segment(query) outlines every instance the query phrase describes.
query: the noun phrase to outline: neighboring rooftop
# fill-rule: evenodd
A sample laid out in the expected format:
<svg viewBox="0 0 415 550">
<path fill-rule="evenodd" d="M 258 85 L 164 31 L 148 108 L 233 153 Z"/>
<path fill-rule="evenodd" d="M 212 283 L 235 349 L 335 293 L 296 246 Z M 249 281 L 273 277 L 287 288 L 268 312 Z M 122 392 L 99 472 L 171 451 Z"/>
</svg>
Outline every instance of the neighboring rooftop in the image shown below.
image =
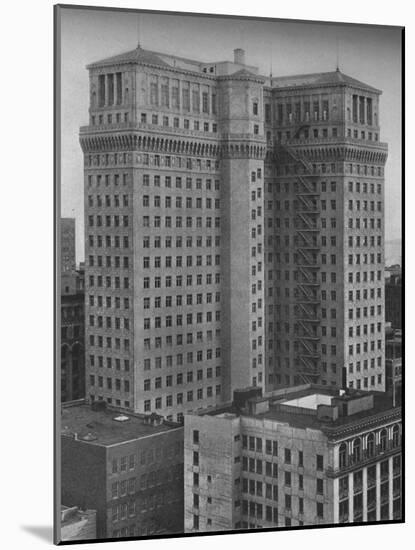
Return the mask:
<svg viewBox="0 0 415 550">
<path fill-rule="evenodd" d="M 251 397 L 248 391 L 245 406 L 242 405 L 242 397 L 238 397 L 239 407 L 234 402 L 212 409 L 207 409 L 200 413 L 225 418 L 237 415 L 249 417 L 271 419 L 298 428 L 320 430 L 329 434 L 337 433 L 347 427 L 347 430 L 353 430 L 353 425 L 361 424 L 362 420 L 369 423 L 376 422 L 376 417 L 389 413 L 400 416 L 400 400 L 393 406 L 392 395 L 383 392 L 346 391 L 333 389 L 325 386 L 308 384 L 302 386 L 290 387 L 275 391 L 263 397 L 259 396 Z M 244 391 L 239 389 L 240 394 Z"/>
<path fill-rule="evenodd" d="M 333 416 L 332 418 L 320 416 L 317 407 L 313 412 L 312 407 L 304 407 L 304 403 L 312 403 L 315 399 L 317 402 L 320 397 L 316 397 L 316 390 L 311 387 L 308 391 L 304 390 L 297 395 L 293 394 L 295 406 L 290 405 L 290 401 L 285 400 L 271 401 L 269 410 L 256 416 L 276 420 L 295 427 L 319 429 L 325 432 L 330 432 L 359 423 L 363 420 L 369 422 L 377 416 L 400 407 L 400 402 L 393 408 L 392 396 L 383 392 L 372 392 L 354 391 L 341 395 L 338 391 L 334 390 L 331 396 L 325 396 L 331 401 L 331 405 L 326 403 L 319 403 L 325 406 L 325 410 L 332 406 L 347 406 L 349 412 L 345 415 Z M 363 406 L 356 406 L 358 401 L 361 401 Z M 305 409 L 309 408 L 309 411 L 301 411 L 301 407 Z"/>
<path fill-rule="evenodd" d="M 275 77 L 272 78 L 272 88 L 285 88 L 310 86 L 339 85 L 344 85 L 362 89 L 381 94 L 381 91 L 347 75 L 338 70 L 335 71 L 298 75 Z"/>
<path fill-rule="evenodd" d="M 95 410 L 83 400 L 62 405 L 61 415 L 61 435 L 74 438 L 97 445 L 108 446 L 156 434 L 180 427 L 182 425 L 171 422 L 166 422 L 158 415 L 145 415 L 122 413 L 112 408 L 104 407 L 100 410 Z"/>
</svg>

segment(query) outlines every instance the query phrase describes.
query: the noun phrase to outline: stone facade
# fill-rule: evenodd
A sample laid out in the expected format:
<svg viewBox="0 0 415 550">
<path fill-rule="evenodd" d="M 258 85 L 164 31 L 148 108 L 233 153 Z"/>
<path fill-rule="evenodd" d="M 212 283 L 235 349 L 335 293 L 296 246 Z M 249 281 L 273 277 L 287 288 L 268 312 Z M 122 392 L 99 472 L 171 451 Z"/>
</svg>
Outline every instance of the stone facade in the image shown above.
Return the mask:
<svg viewBox="0 0 415 550">
<path fill-rule="evenodd" d="M 378 393 L 362 392 L 343 397 L 336 397 L 334 390 L 304 385 L 274 392 L 265 399 L 251 399 L 248 405 L 241 408 L 235 404 L 202 414 L 185 416 L 185 533 L 242 529 L 338 524 L 400 519 L 402 474 L 401 459 L 401 414 L 391 397 Z"/>
<path fill-rule="evenodd" d="M 384 389 L 383 336 L 383 171 L 387 147 L 379 142 L 378 91 L 339 72 L 269 80 L 244 63 L 244 52 L 236 49 L 234 62 L 205 63 L 138 49 L 90 65 L 90 125 L 81 128 L 80 140 L 84 155 L 85 189 L 87 392 L 90 400 L 105 400 L 111 404 L 142 412 L 154 411 L 180 421 L 184 413 L 229 400 L 235 388 L 252 385 L 270 389 L 303 381 L 366 389 Z"/>
</svg>

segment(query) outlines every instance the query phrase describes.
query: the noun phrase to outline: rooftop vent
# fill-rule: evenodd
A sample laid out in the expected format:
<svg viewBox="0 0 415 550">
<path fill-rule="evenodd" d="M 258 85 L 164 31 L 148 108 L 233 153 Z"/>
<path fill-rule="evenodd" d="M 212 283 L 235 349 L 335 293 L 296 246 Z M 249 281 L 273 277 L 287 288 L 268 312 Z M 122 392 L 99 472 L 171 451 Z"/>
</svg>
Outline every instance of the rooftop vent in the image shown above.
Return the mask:
<svg viewBox="0 0 415 550">
<path fill-rule="evenodd" d="M 113 418 L 114 421 L 120 422 L 122 423 L 130 420 L 131 419 L 127 416 L 122 414 Z"/>
<path fill-rule="evenodd" d="M 78 438 L 84 441 L 93 441 L 97 440 L 97 436 L 94 434 L 90 432 L 89 432 L 85 435 Z"/>
<path fill-rule="evenodd" d="M 151 413 L 150 415 L 146 415 L 144 419 L 144 423 L 148 425 L 157 426 L 162 424 L 164 419 L 162 418 L 164 417 L 155 413 Z"/>
</svg>

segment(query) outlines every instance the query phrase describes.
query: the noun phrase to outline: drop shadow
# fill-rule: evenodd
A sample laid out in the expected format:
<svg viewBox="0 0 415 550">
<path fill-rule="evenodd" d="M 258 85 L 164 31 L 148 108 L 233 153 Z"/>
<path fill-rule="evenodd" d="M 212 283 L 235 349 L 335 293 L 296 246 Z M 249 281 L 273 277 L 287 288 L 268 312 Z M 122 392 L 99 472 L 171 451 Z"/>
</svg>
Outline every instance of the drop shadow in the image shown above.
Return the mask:
<svg viewBox="0 0 415 550">
<path fill-rule="evenodd" d="M 21 529 L 48 543 L 53 543 L 53 530 L 52 526 L 31 526 L 25 525 L 20 527 Z"/>
</svg>

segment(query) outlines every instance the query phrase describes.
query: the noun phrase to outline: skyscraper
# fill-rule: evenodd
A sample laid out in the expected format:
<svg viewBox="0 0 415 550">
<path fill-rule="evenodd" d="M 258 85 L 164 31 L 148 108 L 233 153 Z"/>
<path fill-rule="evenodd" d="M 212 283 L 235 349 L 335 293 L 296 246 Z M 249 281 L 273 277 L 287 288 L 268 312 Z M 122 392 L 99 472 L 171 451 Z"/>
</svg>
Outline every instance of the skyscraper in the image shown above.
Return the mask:
<svg viewBox="0 0 415 550">
<path fill-rule="evenodd" d="M 379 140 L 379 91 L 338 72 L 269 79 L 258 74 L 257 68 L 246 64 L 243 50 L 235 49 L 233 62 L 205 63 L 142 49 L 139 45 L 135 50 L 89 65 L 90 81 L 89 125 L 81 128 L 80 141 L 84 153 L 86 254 L 87 393 L 90 398 L 141 412 L 154 411 L 176 419 L 185 412 L 231 400 L 233 389 L 256 384 L 266 390 L 300 381 L 377 390 L 383 389 L 383 171 L 387 148 Z"/>
</svg>

